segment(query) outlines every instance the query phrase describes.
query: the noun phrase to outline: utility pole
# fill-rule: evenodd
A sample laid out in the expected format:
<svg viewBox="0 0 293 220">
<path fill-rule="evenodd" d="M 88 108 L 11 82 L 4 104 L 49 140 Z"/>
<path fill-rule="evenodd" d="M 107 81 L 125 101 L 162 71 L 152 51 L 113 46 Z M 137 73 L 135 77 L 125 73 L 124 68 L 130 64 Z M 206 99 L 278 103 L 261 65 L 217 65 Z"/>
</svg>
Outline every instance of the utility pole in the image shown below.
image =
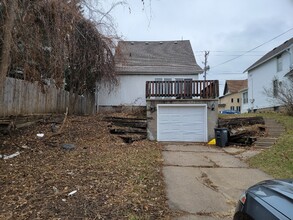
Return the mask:
<svg viewBox="0 0 293 220">
<path fill-rule="evenodd" d="M 206 76 L 207 72 L 210 68 L 209 65 L 207 65 L 208 62 L 207 61 L 209 53 L 209 51 L 205 51 L 204 54 L 204 63 L 203 61 L 204 67 L 204 77 L 203 75 L 204 79 L 204 83 L 206 80 Z"/>
<path fill-rule="evenodd" d="M 204 80 L 204 85 L 203 94 L 205 98 L 206 96 L 206 76 L 207 72 L 210 68 L 210 66 L 206 64 L 209 62 L 207 61 L 209 53 L 209 51 L 205 51 L 204 54 L 204 63 L 203 61 L 204 67 L 204 74 L 203 72 L 204 76 L 203 74 Z"/>
</svg>

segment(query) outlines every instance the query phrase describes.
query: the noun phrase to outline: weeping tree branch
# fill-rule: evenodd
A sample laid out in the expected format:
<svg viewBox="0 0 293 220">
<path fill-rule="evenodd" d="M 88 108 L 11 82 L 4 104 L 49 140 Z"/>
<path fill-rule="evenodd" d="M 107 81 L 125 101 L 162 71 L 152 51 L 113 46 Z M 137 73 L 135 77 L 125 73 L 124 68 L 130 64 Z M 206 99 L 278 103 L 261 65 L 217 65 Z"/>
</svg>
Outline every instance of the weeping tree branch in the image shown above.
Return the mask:
<svg viewBox="0 0 293 220">
<path fill-rule="evenodd" d="M 101 19 L 107 18 L 107 23 L 98 23 L 84 16 L 83 7 L 84 9 L 88 1 L 80 0 L 69 1 L 65 0 L 17 0 L 13 1 L 7 0 L 3 0 L 0 5 L 1 12 L 6 16 L 0 16 L 0 29 L 3 36 L 0 39 L 1 59 L 0 74 L 0 83 L 1 88 L 7 74 L 22 73 L 21 79 L 33 82 L 37 81 L 41 85 L 52 83 L 58 87 L 67 89 L 72 94 L 77 94 L 94 93 L 96 82 L 104 82 L 110 84 L 115 84 L 116 80 L 114 57 L 115 43 L 117 39 L 108 13 L 104 14 L 101 10 L 97 10 Z M 109 27 L 107 31 L 112 31 L 113 35 L 102 33 L 105 28 L 105 24 Z"/>
</svg>

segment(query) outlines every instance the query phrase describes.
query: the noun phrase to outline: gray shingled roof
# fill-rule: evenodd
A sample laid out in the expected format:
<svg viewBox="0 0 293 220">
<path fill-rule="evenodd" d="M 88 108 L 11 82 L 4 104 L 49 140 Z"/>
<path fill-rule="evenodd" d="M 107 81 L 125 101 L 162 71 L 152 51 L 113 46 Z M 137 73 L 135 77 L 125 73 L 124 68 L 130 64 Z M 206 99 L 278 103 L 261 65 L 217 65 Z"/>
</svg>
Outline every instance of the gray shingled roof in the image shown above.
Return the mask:
<svg viewBox="0 0 293 220">
<path fill-rule="evenodd" d="M 196 74 L 204 72 L 196 62 L 190 42 L 191 41 L 185 40 L 183 41 L 152 41 L 148 42 L 144 41 L 122 41 L 118 42 L 118 46 L 116 52 L 115 59 L 117 72 L 121 74 L 137 74 L 141 73 L 146 74 Z"/>
<path fill-rule="evenodd" d="M 272 50 L 266 54 L 258 60 L 252 65 L 243 72 L 249 71 L 255 68 L 261 64 L 275 57 L 280 54 L 284 51 L 292 44 L 293 44 L 293 38 L 292 38 L 288 40 L 284 42 L 284 43 L 277 47 Z"/>
</svg>

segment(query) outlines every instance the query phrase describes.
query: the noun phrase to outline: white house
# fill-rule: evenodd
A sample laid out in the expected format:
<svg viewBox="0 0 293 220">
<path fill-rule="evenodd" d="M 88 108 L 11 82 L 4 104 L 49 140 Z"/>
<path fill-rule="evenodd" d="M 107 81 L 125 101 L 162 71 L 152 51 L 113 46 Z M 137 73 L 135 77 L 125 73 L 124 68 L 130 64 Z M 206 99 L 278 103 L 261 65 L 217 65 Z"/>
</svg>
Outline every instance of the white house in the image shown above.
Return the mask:
<svg viewBox="0 0 293 220">
<path fill-rule="evenodd" d="M 266 54 L 258 60 L 246 70 L 248 73 L 248 103 L 251 110 L 263 109 L 268 108 L 273 108 L 277 109 L 280 104 L 273 98 L 271 98 L 266 94 L 265 89 L 270 90 L 277 92 L 279 87 L 288 75 L 292 74 L 293 64 L 293 37 L 285 42 L 281 45 L 275 48 Z"/>
<path fill-rule="evenodd" d="M 196 62 L 191 45 L 189 40 L 180 41 L 151 41 L 147 42 L 137 41 L 119 41 L 115 55 L 116 69 L 118 76 L 118 85 L 110 90 L 101 85 L 98 90 L 97 100 L 99 108 L 110 108 L 120 106 L 146 106 L 146 81 L 157 81 L 198 80 L 198 74 L 202 73 L 203 71 Z"/>
</svg>

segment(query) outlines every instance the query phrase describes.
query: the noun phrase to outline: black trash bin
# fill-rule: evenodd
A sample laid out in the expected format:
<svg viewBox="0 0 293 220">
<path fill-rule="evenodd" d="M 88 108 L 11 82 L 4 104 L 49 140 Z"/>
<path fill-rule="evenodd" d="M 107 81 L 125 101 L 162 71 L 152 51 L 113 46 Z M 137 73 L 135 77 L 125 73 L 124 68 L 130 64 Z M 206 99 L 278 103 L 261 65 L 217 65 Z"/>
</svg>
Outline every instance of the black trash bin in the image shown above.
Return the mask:
<svg viewBox="0 0 293 220">
<path fill-rule="evenodd" d="M 224 147 L 228 145 L 229 133 L 229 132 L 227 128 L 215 128 L 215 133 L 216 145 L 220 147 Z"/>
</svg>

